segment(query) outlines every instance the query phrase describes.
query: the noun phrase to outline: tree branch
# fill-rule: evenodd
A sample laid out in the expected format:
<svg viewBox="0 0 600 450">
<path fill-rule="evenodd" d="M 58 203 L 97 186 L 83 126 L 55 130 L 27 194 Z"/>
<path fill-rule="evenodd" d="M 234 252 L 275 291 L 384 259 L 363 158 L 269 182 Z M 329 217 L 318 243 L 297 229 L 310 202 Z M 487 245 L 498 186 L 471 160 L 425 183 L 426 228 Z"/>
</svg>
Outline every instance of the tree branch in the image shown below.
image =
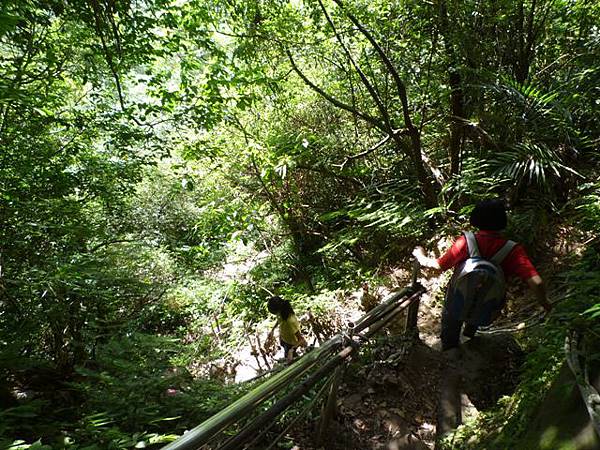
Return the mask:
<svg viewBox="0 0 600 450">
<path fill-rule="evenodd" d="M 297 66 L 290 51 L 286 49 L 286 53 L 289 59 L 293 69 L 308 86 L 331 103 L 339 108 L 356 115 L 380 130 L 388 134 L 388 130 L 385 124 L 378 119 L 367 114 L 361 112 L 357 109 L 335 98 L 317 86 L 311 81 L 306 76 Z"/>
<path fill-rule="evenodd" d="M 353 160 L 359 159 L 366 156 L 375 151 L 390 141 L 391 137 L 392 136 L 388 135 L 376 144 L 370 148 L 361 152 L 357 154 L 346 157 L 343 163 L 338 166 L 343 169 L 347 163 Z"/>
<path fill-rule="evenodd" d="M 126 110 L 120 79 L 111 54 L 108 48 L 102 29 L 102 23 L 100 7 L 97 0 L 91 0 L 91 3 L 93 12 L 96 31 L 101 41 L 101 43 L 106 60 L 114 79 L 118 95 L 119 102 L 122 110 Z"/>
<path fill-rule="evenodd" d="M 384 121 L 387 133 L 392 134 L 393 127 L 389 115 L 376 90 L 353 58 L 349 50 L 344 43 L 326 9 L 321 0 L 318 0 L 320 6 L 340 45 L 359 76 L 363 84 L 376 104 L 379 111 Z"/>
<path fill-rule="evenodd" d="M 329 176 L 334 179 L 353 184 L 353 185 L 362 187 L 362 183 L 356 179 L 350 176 L 339 174 L 333 171 L 323 167 L 298 164 L 300 165 L 295 165 L 298 169 L 321 174 Z"/>
<path fill-rule="evenodd" d="M 385 52 L 371 34 L 358 20 L 353 14 L 345 10 L 344 6 L 341 0 L 333 0 L 340 8 L 344 9 L 347 16 L 350 20 L 368 40 L 377 52 L 386 67 L 394 79 L 402 106 L 403 115 L 406 128 L 411 129 L 413 125 L 411 120 L 406 88 L 395 67 Z"/>
</svg>

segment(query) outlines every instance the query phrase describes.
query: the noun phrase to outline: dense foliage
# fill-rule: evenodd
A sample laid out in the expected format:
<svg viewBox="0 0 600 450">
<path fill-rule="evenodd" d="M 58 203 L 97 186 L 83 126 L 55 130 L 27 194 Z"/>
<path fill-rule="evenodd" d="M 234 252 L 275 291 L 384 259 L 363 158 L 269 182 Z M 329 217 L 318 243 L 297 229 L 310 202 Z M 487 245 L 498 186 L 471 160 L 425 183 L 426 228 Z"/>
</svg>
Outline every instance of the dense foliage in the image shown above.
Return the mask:
<svg viewBox="0 0 600 450">
<path fill-rule="evenodd" d="M 535 403 L 539 386 L 547 386 L 559 362 L 560 341 L 573 322 L 590 330 L 598 319 L 600 185 L 598 181 L 600 129 L 600 3 L 586 0 L 419 1 L 308 0 L 304 1 L 8 0 L 0 4 L 0 446 L 23 441 L 21 448 L 124 448 L 163 442 L 211 414 L 238 390 L 191 369 L 231 355 L 245 343 L 244 334 L 265 318 L 264 297 L 278 291 L 324 310 L 333 299 L 332 290 L 351 286 L 385 266 L 405 260 L 416 243 L 457 230 L 476 199 L 501 195 L 514 212 L 509 231 L 542 260 L 556 259 L 569 295 L 552 323 L 550 336 L 529 336 L 534 353 L 517 403 L 495 414 L 510 425 L 498 448 L 509 448 Z M 175 385 L 182 395 L 165 394 Z"/>
</svg>

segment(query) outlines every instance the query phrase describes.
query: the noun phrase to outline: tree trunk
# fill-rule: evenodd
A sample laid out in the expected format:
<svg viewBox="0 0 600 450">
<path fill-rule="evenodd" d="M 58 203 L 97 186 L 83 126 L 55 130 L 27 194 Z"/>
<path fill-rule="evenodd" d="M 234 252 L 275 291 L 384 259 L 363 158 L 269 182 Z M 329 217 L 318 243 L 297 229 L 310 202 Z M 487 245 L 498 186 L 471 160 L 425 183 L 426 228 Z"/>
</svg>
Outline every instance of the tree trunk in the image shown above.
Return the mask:
<svg viewBox="0 0 600 450">
<path fill-rule="evenodd" d="M 464 115 L 463 106 L 463 98 L 460 75 L 456 69 L 450 67 L 449 72 L 449 84 L 451 88 L 450 100 L 451 112 L 450 142 L 449 143 L 450 176 L 458 175 L 460 172 L 461 156 L 461 152 L 464 130 L 462 120 Z"/>
<path fill-rule="evenodd" d="M 425 165 L 423 159 L 420 134 L 416 127 L 412 126 L 408 131 L 410 140 L 410 155 L 417 177 L 420 189 L 423 193 L 426 206 L 430 208 L 437 206 L 437 197 L 432 184 L 433 181 L 425 169 Z M 400 136 L 394 134 L 394 139 L 398 148 L 402 148 L 403 144 Z"/>
<path fill-rule="evenodd" d="M 517 22 L 518 44 L 518 52 L 517 57 L 514 63 L 514 73 L 516 81 L 520 84 L 525 83 L 529 76 L 530 67 L 533 57 L 533 51 L 536 35 L 535 21 L 537 2 L 536 0 L 532 0 L 531 6 L 527 18 L 525 18 L 525 11 L 524 0 L 519 3 L 518 17 Z M 543 26 L 544 18 L 542 18 L 540 26 Z"/>
<path fill-rule="evenodd" d="M 461 155 L 461 149 L 463 138 L 464 130 L 462 121 L 464 117 L 463 97 L 460 74 L 458 70 L 459 63 L 454 46 L 451 39 L 449 31 L 447 5 L 445 1 L 441 1 L 439 10 L 440 28 L 443 38 L 448 61 L 448 75 L 449 85 L 451 89 L 450 98 L 450 112 L 451 116 L 449 145 L 448 150 L 450 165 L 450 176 L 458 175 L 460 171 Z"/>
<path fill-rule="evenodd" d="M 406 149 L 401 136 L 397 133 L 397 129 L 387 109 L 376 90 L 353 58 L 351 54 L 338 33 L 321 0 L 318 1 L 339 42 L 377 107 L 382 120 L 370 121 L 381 130 L 389 135 L 395 142 L 397 150 L 408 155 L 412 162 L 415 170 L 419 185 L 423 193 L 425 205 L 430 208 L 437 206 L 437 197 L 433 185 L 433 173 L 428 173 L 423 158 L 420 136 L 420 131 L 412 123 L 406 87 L 394 64 L 386 52 L 371 33 L 352 13 L 345 9 L 343 0 L 333 0 L 344 12 L 346 16 L 368 40 L 377 53 L 383 65 L 394 81 L 402 109 L 402 113 L 405 128 L 404 133 L 410 137 L 410 147 Z M 305 82 L 307 78 L 301 75 Z"/>
<path fill-rule="evenodd" d="M 297 261 L 295 268 L 296 275 L 300 282 L 304 282 L 311 292 L 315 291 L 312 281 L 311 272 L 310 268 L 314 267 L 322 262 L 320 257 L 316 252 L 320 246 L 320 242 L 316 242 L 308 233 L 305 227 L 297 220 L 288 218 L 282 218 L 291 234 L 294 244 Z"/>
</svg>

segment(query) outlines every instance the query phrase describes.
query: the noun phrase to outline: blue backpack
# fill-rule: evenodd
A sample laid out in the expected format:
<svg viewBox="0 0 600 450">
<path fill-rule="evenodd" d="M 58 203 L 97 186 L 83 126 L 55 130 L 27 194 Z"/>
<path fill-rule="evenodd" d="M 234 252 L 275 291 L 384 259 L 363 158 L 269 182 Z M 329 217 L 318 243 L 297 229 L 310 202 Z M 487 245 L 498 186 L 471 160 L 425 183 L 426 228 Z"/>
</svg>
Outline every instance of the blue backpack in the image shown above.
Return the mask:
<svg viewBox="0 0 600 450">
<path fill-rule="evenodd" d="M 485 326 L 490 324 L 495 317 L 495 313 L 504 305 L 506 294 L 505 279 L 501 264 L 517 244 L 513 241 L 508 240 L 500 250 L 489 259 L 483 258 L 480 254 L 475 236 L 472 232 L 464 232 L 468 250 L 468 258 L 457 266 L 455 270 L 446 293 L 445 307 L 453 318 L 474 326 Z"/>
</svg>

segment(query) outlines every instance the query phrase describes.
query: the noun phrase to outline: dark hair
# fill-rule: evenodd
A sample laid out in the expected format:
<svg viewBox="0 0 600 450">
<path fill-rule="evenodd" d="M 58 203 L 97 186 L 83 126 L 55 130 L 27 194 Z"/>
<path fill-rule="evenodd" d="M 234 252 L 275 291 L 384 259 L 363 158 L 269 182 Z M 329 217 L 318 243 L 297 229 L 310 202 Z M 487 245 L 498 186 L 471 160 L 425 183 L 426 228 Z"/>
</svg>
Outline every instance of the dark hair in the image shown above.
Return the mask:
<svg viewBox="0 0 600 450">
<path fill-rule="evenodd" d="M 267 306 L 270 313 L 278 315 L 285 321 L 290 315 L 294 313 L 293 309 L 289 301 L 285 300 L 278 296 L 274 296 L 269 298 Z"/>
<path fill-rule="evenodd" d="M 482 230 L 500 231 L 507 227 L 507 218 L 505 206 L 502 200 L 496 199 L 492 199 L 478 202 L 470 215 L 470 223 L 475 227 Z"/>
</svg>

